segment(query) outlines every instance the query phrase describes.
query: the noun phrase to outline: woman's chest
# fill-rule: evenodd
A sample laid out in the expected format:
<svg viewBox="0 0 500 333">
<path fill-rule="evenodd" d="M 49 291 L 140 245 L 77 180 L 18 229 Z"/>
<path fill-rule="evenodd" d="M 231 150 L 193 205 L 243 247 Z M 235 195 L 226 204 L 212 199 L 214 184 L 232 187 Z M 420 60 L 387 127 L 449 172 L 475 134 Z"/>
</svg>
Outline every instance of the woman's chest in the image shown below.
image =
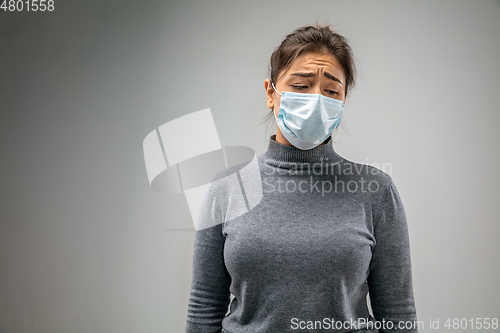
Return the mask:
<svg viewBox="0 0 500 333">
<path fill-rule="evenodd" d="M 224 252 L 224 259 L 229 272 L 251 272 L 257 277 L 269 276 L 269 272 L 280 272 L 298 276 L 302 274 L 314 272 L 317 278 L 340 275 L 342 276 L 367 272 L 371 258 L 371 250 L 374 243 L 370 210 L 362 204 L 357 204 L 337 202 L 332 204 L 326 209 L 320 209 L 315 205 L 289 205 L 289 209 L 277 209 L 270 200 L 266 205 L 260 205 L 248 213 L 226 224 L 223 231 L 226 237 Z"/>
</svg>

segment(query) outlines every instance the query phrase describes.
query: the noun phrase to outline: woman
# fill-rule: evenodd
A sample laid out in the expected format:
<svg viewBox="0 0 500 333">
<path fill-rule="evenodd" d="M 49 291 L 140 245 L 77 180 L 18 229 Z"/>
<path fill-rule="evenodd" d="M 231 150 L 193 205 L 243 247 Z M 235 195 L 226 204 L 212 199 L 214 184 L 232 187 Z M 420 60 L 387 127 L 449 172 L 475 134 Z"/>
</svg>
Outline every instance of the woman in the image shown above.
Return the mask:
<svg viewBox="0 0 500 333">
<path fill-rule="evenodd" d="M 327 331 L 350 332 L 416 332 L 416 312 L 413 296 L 409 241 L 405 212 L 394 183 L 389 175 L 373 167 L 348 161 L 337 154 L 331 141 L 331 133 L 339 125 L 346 96 L 353 84 L 355 69 L 350 47 L 344 38 L 327 27 L 306 26 L 296 30 L 285 38 L 271 56 L 270 77 L 264 83 L 268 105 L 277 121 L 276 135 L 271 136 L 267 152 L 257 157 L 260 186 L 247 186 L 237 195 L 229 181 L 231 176 L 245 186 L 241 165 L 221 171 L 214 178 L 206 194 L 199 217 L 207 228 L 196 231 L 192 286 L 185 332 L 310 332 Z M 239 205 L 248 207 L 248 211 L 238 214 L 230 213 Z M 368 291 L 373 315 L 369 312 L 367 300 Z M 258 203 L 253 205 L 251 199 L 260 196 Z M 228 312 L 230 293 L 234 295 Z"/>
</svg>

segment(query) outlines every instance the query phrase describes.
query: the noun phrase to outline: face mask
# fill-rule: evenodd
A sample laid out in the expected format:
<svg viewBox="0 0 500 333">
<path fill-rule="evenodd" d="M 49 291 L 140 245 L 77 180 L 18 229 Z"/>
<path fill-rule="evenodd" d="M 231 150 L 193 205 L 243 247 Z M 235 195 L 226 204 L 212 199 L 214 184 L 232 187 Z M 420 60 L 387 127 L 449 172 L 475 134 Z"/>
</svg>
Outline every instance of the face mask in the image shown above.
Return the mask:
<svg viewBox="0 0 500 333">
<path fill-rule="evenodd" d="M 296 93 L 283 91 L 280 95 L 272 83 L 273 88 L 281 97 L 278 117 L 275 116 L 279 129 L 287 140 L 296 147 L 303 150 L 309 150 L 319 145 L 326 140 L 340 123 L 343 110 L 343 101 L 317 94 Z"/>
</svg>

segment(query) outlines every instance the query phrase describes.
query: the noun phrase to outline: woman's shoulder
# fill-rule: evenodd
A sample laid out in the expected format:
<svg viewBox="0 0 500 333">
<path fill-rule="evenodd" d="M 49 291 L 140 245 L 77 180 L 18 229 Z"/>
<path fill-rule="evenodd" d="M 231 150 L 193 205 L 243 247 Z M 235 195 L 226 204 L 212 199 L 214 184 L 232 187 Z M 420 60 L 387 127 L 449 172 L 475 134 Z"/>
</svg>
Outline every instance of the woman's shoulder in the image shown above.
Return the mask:
<svg viewBox="0 0 500 333">
<path fill-rule="evenodd" d="M 211 182 L 219 185 L 217 186 L 230 186 L 234 185 L 235 181 L 239 183 L 238 178 L 249 175 L 256 174 L 259 172 L 259 166 L 257 160 L 257 158 L 253 158 L 252 160 L 236 163 L 225 167 L 215 172 L 212 177 Z"/>
<path fill-rule="evenodd" d="M 381 165 L 377 163 L 368 164 L 360 163 L 349 160 L 343 157 L 340 163 L 343 168 L 345 174 L 370 175 L 381 180 L 392 181 L 391 177 L 389 173 L 392 173 L 392 165 L 389 163 L 384 163 Z"/>
<path fill-rule="evenodd" d="M 210 190 L 217 196 L 222 205 L 229 206 L 231 201 L 234 207 L 244 205 L 243 197 L 246 196 L 249 203 L 257 204 L 262 198 L 262 183 L 259 165 L 257 159 L 253 158 L 252 160 L 242 162 L 231 165 L 217 171 L 213 176 L 209 185 Z M 236 201 L 240 204 L 235 204 Z"/>
<path fill-rule="evenodd" d="M 385 190 L 394 183 L 390 173 L 392 173 L 392 165 L 386 164 L 381 165 L 377 164 L 365 164 L 356 162 L 343 158 L 341 162 L 338 163 L 337 171 L 340 176 L 347 179 L 352 179 L 370 184 L 380 190 Z"/>
</svg>

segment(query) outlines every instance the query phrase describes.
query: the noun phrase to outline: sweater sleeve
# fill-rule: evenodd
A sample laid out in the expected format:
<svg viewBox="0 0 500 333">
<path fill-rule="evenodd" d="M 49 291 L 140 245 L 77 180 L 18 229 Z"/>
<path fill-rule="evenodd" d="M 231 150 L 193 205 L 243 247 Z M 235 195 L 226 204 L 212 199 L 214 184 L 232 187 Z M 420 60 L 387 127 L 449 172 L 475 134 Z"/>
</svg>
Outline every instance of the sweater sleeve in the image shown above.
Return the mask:
<svg viewBox="0 0 500 333">
<path fill-rule="evenodd" d="M 204 197 L 199 214 L 199 225 L 208 225 L 212 227 L 196 230 L 194 245 L 192 279 L 185 330 L 186 333 L 221 333 L 221 323 L 227 311 L 230 298 L 229 286 L 231 280 L 225 266 L 223 252 L 225 238 L 222 233 L 222 226 L 223 216 L 216 187 L 215 182 L 211 182 Z"/>
<path fill-rule="evenodd" d="M 390 332 L 418 332 L 416 325 L 416 311 L 413 292 L 409 237 L 406 216 L 399 194 L 392 180 L 389 185 L 383 190 L 383 194 L 373 208 L 373 213 L 375 244 L 373 249 L 368 281 L 370 301 L 374 316 L 377 321 L 385 324 L 385 328 L 380 329 L 379 333 Z"/>
</svg>

